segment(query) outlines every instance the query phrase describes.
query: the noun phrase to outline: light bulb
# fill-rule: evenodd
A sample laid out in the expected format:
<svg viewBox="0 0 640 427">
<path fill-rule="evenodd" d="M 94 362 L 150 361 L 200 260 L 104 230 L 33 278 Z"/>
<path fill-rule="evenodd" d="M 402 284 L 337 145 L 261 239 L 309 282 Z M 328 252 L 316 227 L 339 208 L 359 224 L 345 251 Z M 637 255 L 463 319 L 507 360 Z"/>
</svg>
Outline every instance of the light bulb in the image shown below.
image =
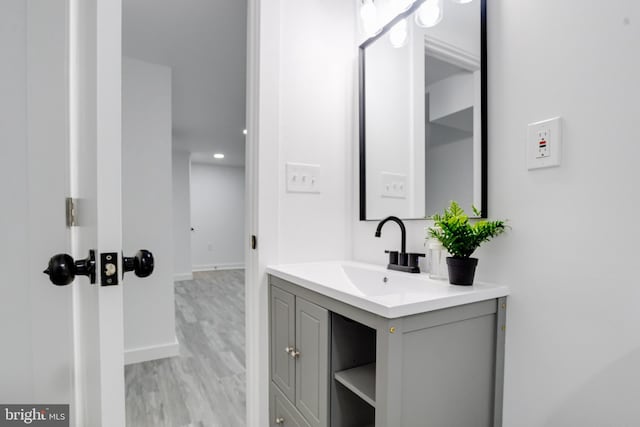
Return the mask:
<svg viewBox="0 0 640 427">
<path fill-rule="evenodd" d="M 389 33 L 389 38 L 391 45 L 395 48 L 401 48 L 406 44 L 408 37 L 407 19 L 403 19 L 396 24 L 392 27 Z"/>
<path fill-rule="evenodd" d="M 425 28 L 429 28 L 435 26 L 442 20 L 443 16 L 443 7 L 442 0 L 426 0 L 418 9 L 415 15 L 416 24 L 421 27 Z"/>
<path fill-rule="evenodd" d="M 465 4 L 470 3 L 474 0 L 450 0 L 454 3 L 461 4 Z"/>
<path fill-rule="evenodd" d="M 364 0 L 360 9 L 360 15 L 362 22 L 363 29 L 366 35 L 371 36 L 377 32 L 378 28 L 378 24 L 377 9 L 373 1 L 374 0 Z"/>
<path fill-rule="evenodd" d="M 220 153 L 215 153 L 213 156 L 214 158 L 219 159 L 223 159 L 225 157 L 224 154 Z"/>
</svg>

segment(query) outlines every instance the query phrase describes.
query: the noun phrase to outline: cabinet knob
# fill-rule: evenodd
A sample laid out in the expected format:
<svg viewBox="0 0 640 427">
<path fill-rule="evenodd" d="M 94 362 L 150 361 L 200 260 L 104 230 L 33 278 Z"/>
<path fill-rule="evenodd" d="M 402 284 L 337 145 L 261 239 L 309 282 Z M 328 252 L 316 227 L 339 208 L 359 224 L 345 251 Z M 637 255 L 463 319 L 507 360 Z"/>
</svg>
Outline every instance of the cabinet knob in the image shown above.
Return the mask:
<svg viewBox="0 0 640 427">
<path fill-rule="evenodd" d="M 285 352 L 290 355 L 290 357 L 294 358 L 295 359 L 299 357 L 300 356 L 300 352 L 296 351 L 294 347 L 289 347 L 289 346 L 285 348 Z"/>
<path fill-rule="evenodd" d="M 275 423 L 279 425 L 280 425 L 284 424 L 285 420 L 285 419 L 281 417 L 278 417 L 275 419 Z"/>
</svg>

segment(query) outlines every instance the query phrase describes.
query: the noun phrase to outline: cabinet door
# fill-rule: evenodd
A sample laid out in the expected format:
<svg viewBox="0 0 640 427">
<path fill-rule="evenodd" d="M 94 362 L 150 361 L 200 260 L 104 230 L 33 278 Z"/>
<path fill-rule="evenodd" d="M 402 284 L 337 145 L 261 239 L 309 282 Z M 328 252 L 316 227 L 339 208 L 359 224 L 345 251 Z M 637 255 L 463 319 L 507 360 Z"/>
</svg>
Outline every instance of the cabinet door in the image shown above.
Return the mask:
<svg viewBox="0 0 640 427">
<path fill-rule="evenodd" d="M 295 347 L 295 296 L 276 287 L 271 287 L 271 372 L 273 381 L 292 403 L 295 399 L 295 361 L 285 349 Z"/>
<path fill-rule="evenodd" d="M 296 297 L 296 349 L 300 354 L 296 359 L 296 396 L 295 405 L 312 427 L 326 427 L 328 416 L 328 365 L 329 315 L 327 310 L 298 297 Z"/>
</svg>

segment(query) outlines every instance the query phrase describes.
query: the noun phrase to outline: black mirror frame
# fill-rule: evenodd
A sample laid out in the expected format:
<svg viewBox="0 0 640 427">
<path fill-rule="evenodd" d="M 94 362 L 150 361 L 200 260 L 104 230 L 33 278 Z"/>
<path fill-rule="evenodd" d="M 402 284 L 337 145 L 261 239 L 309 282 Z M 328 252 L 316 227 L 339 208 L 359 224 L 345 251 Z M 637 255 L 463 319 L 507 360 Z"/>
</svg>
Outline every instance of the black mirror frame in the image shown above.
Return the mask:
<svg viewBox="0 0 640 427">
<path fill-rule="evenodd" d="M 377 34 L 363 42 L 359 47 L 359 159 L 360 171 L 359 175 L 360 207 L 359 211 L 360 221 L 378 221 L 377 219 L 366 219 L 366 169 L 365 114 L 365 48 L 386 34 L 397 22 L 408 17 L 414 13 L 425 0 L 419 1 L 413 3 L 408 9 L 397 16 L 383 27 Z M 486 12 L 487 0 L 480 0 L 481 4 L 481 115 L 481 209 L 480 218 L 488 218 L 488 152 L 487 147 L 488 143 L 487 84 L 487 25 Z M 425 218 L 403 218 L 403 220 L 422 220 Z"/>
</svg>

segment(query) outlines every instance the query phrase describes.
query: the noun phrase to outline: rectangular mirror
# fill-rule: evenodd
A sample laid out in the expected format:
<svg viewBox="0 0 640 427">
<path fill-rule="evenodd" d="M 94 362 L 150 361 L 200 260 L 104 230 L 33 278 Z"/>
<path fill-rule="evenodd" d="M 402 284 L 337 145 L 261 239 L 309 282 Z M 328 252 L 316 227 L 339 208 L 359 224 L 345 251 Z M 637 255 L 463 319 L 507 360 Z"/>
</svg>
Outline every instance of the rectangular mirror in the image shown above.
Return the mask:
<svg viewBox="0 0 640 427">
<path fill-rule="evenodd" d="M 469 213 L 472 205 L 480 209 L 482 217 L 486 217 L 487 204 L 486 29 L 486 0 L 418 0 L 381 29 L 378 34 L 364 42 L 360 47 L 360 220 L 379 220 L 392 214 L 404 219 L 421 219 L 441 211 L 454 199 Z"/>
</svg>

